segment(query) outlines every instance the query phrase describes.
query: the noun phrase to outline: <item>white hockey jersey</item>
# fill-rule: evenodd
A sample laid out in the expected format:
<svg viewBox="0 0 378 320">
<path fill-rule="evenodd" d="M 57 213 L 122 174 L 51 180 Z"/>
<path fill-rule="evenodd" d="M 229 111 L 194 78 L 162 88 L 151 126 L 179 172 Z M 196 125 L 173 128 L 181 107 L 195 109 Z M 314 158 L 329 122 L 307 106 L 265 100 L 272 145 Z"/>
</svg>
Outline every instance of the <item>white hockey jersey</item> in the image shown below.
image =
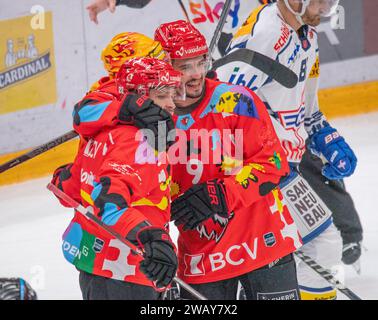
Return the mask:
<svg viewBox="0 0 378 320">
<path fill-rule="evenodd" d="M 217 72 L 220 80 L 246 86 L 254 90 L 267 105 L 278 136 L 287 155 L 289 162 L 299 163 L 305 151 L 305 141 L 314 128 L 318 129 L 323 126 L 326 120 L 319 110 L 317 94 L 319 75 L 318 36 L 315 28 L 303 26 L 301 38 L 296 31 L 283 21 L 277 5 L 273 3 L 259 7 L 252 12 L 242 27 L 238 30 L 230 44 L 229 51 L 233 51 L 239 48 L 247 48 L 261 53 L 279 62 L 294 71 L 298 76 L 299 82 L 294 88 L 290 89 L 284 87 L 256 68 L 242 62 L 232 62 L 218 69 Z"/>
<path fill-rule="evenodd" d="M 209 45 L 213 36 L 221 15 L 225 0 L 179 0 L 179 2 L 182 7 L 187 18 L 206 38 Z M 252 10 L 262 4 L 267 2 L 269 0 L 233 0 L 230 9 L 223 32 L 227 34 L 234 35 L 245 21 Z M 213 55 L 214 58 L 219 58 L 220 54 L 216 48 Z"/>
</svg>

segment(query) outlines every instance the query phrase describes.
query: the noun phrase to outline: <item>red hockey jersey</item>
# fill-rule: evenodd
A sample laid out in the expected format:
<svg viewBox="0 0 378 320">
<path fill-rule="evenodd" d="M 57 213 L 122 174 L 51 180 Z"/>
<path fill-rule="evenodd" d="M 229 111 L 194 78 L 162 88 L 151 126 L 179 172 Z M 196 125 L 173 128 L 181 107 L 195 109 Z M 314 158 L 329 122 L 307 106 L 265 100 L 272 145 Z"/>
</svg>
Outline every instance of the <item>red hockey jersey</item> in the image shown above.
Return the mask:
<svg viewBox="0 0 378 320">
<path fill-rule="evenodd" d="M 151 225 L 164 228 L 168 228 L 170 205 L 170 175 L 165 153 L 157 154 L 147 143 L 136 127 L 125 125 L 109 128 L 105 128 L 86 142 L 82 140 L 81 146 L 74 163 L 56 172 L 53 183 L 73 198 L 86 207 L 92 207 L 95 213 L 106 225 L 110 226 L 123 237 L 127 236 L 128 232 L 141 222 L 147 220 Z M 110 235 L 100 227 L 80 214 L 76 212 L 63 237 L 63 243 L 62 247 L 65 258 L 79 269 L 94 274 L 114 279 L 152 286 L 152 284 L 139 269 L 140 257 L 131 252 L 128 247 Z M 81 102 L 82 110 L 85 106 L 93 110 L 101 104 L 107 105 L 119 103 L 116 99 L 110 100 L 106 93 L 91 93 L 91 99 Z"/>
<path fill-rule="evenodd" d="M 210 179 L 219 178 L 224 180 L 229 209 L 233 212 L 228 220 L 217 216 L 206 221 L 193 231 L 180 232 L 178 241 L 179 257 L 179 276 L 188 283 L 202 283 L 223 280 L 241 275 L 261 267 L 296 250 L 302 243 L 295 224 L 282 199 L 281 194 L 277 186 L 281 178 L 289 172 L 288 164 L 283 150 L 277 137 L 265 107 L 259 98 L 249 89 L 207 79 L 205 93 L 199 105 L 190 113 L 175 116 L 177 132 L 177 143 L 172 146 L 168 152 L 173 174 L 172 193 L 174 197 L 180 195 L 193 185 Z M 113 125 L 119 111 L 116 106 L 109 105 L 98 119 L 81 122 L 75 129 L 81 134 L 93 135 L 103 126 Z"/>
<path fill-rule="evenodd" d="M 238 276 L 259 268 L 294 251 L 301 246 L 301 240 L 294 222 L 287 208 L 283 203 L 280 191 L 275 187 L 283 176 L 289 172 L 285 154 L 276 135 L 269 116 L 263 103 L 253 92 L 245 88 L 206 79 L 206 90 L 200 103 L 191 113 L 175 116 L 178 138 L 178 142 L 169 149 L 170 160 L 173 165 L 173 174 L 172 193 L 173 197 L 181 194 L 194 185 L 211 179 L 218 178 L 224 181 L 228 205 L 232 213 L 227 220 L 217 215 L 198 226 L 196 230 L 184 232 L 181 228 L 178 241 L 179 255 L 179 276 L 189 283 L 214 282 Z"/>
</svg>

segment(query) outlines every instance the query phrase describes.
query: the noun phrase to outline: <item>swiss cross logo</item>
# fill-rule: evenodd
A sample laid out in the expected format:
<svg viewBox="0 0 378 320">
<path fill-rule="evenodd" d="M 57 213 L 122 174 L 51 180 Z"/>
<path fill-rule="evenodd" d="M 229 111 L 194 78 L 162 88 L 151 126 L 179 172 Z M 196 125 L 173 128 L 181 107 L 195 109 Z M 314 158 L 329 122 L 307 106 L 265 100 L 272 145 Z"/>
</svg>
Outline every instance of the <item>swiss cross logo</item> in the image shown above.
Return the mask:
<svg viewBox="0 0 378 320">
<path fill-rule="evenodd" d="M 199 253 L 201 254 L 193 255 L 185 254 L 184 256 L 185 270 L 184 272 L 185 276 L 200 276 L 205 275 L 205 270 L 203 262 L 204 258 L 204 253 Z"/>
<path fill-rule="evenodd" d="M 327 144 L 340 137 L 339 133 L 336 131 L 330 134 L 325 137 L 325 143 Z"/>
<path fill-rule="evenodd" d="M 344 160 L 340 160 L 338 167 L 340 169 L 345 170 L 346 168 L 346 162 Z"/>
</svg>

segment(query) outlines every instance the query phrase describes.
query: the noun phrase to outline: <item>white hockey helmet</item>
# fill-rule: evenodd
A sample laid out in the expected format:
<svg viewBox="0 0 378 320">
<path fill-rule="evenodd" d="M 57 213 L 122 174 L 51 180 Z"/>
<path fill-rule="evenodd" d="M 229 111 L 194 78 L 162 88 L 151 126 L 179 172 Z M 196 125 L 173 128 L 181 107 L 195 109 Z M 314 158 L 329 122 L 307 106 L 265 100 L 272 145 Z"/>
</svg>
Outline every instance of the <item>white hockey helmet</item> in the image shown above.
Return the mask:
<svg viewBox="0 0 378 320">
<path fill-rule="evenodd" d="M 304 15 L 308 7 L 313 6 L 322 7 L 322 9 L 319 15 L 323 17 L 327 17 L 331 16 L 336 13 L 336 10 L 339 4 L 339 0 L 295 0 L 293 1 L 301 4 L 300 10 L 299 12 L 294 10 L 291 5 L 290 6 L 289 0 L 284 0 L 286 6 L 296 17 L 298 21 L 302 24 L 303 24 L 302 16 Z"/>
</svg>

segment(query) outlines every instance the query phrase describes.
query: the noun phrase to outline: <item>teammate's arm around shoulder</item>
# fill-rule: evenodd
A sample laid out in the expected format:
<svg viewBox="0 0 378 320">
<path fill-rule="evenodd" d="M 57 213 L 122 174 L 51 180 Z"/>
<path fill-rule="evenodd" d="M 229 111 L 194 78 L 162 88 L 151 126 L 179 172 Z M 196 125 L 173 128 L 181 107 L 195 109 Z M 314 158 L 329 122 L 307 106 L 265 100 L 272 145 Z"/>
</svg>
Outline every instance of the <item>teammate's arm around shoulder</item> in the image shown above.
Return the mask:
<svg viewBox="0 0 378 320">
<path fill-rule="evenodd" d="M 241 145 L 243 149 L 242 156 L 242 164 L 237 172 L 224 180 L 229 205 L 231 210 L 240 207 L 246 207 L 265 196 L 278 186 L 281 179 L 289 173 L 289 168 L 285 153 L 277 136 L 274 129 L 270 118 L 265 106 L 255 93 L 250 91 L 248 96 L 244 96 L 246 106 L 248 113 L 243 112 L 238 118 L 235 128 L 235 137 L 242 137 L 242 139 L 236 139 L 236 144 Z M 236 134 L 236 130 L 242 130 L 240 135 Z"/>
<path fill-rule="evenodd" d="M 73 117 L 73 126 L 74 130 L 84 137 L 92 137 L 99 133 L 104 127 L 113 127 L 118 121 L 118 115 L 122 106 L 123 100 L 119 100 L 118 97 L 110 93 L 97 91 L 90 92 L 80 101 L 74 106 Z"/>
<path fill-rule="evenodd" d="M 174 128 L 174 124 L 169 113 L 156 104 L 150 99 L 145 96 L 141 96 L 133 93 L 127 93 L 122 96 L 116 95 L 108 92 L 94 91 L 87 94 L 80 102 L 75 105 L 73 115 L 73 127 L 82 137 L 92 137 L 100 132 L 102 129 L 114 127 L 119 124 L 130 124 L 142 129 L 146 128 L 152 130 L 157 137 L 158 134 L 157 129 L 160 121 L 166 123 L 168 132 Z"/>
</svg>

